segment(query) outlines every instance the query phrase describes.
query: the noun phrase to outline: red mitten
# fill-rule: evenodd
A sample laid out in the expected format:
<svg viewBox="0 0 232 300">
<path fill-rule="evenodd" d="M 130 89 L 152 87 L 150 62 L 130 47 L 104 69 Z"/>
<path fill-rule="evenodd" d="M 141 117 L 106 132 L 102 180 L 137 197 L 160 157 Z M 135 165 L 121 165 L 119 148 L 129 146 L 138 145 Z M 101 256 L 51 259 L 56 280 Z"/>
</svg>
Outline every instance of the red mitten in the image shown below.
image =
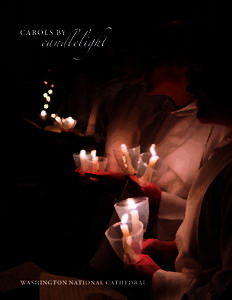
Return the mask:
<svg viewBox="0 0 232 300">
<path fill-rule="evenodd" d="M 162 269 L 173 271 L 174 269 L 174 265 L 176 258 L 178 254 L 178 250 L 175 241 L 161 241 L 157 239 L 148 239 L 143 241 L 143 244 L 142 253 L 147 254 L 154 260 L 162 267 Z"/>
<path fill-rule="evenodd" d="M 127 178 L 129 182 L 128 186 L 128 190 L 133 194 L 138 197 L 141 196 L 147 196 L 149 199 L 149 209 L 152 210 L 157 209 L 158 205 L 159 207 L 161 196 L 161 192 L 160 188 L 153 183 L 148 184 L 150 185 L 145 186 L 141 186 L 137 181 L 137 177 L 135 176 L 127 176 Z"/>
<path fill-rule="evenodd" d="M 101 187 L 103 188 L 109 192 L 116 192 L 121 191 L 126 183 L 126 179 L 123 173 L 104 172 L 100 172 L 96 173 L 87 173 L 85 174 L 87 178 L 88 177 L 98 179 L 98 184 L 103 186 Z"/>
<path fill-rule="evenodd" d="M 133 272 L 134 276 L 139 279 L 145 279 L 151 282 L 153 274 L 157 271 L 161 269 L 151 258 L 147 255 L 142 254 L 141 257 L 140 261 L 135 264 L 127 265 L 125 265 L 125 268 L 130 271 Z"/>
</svg>

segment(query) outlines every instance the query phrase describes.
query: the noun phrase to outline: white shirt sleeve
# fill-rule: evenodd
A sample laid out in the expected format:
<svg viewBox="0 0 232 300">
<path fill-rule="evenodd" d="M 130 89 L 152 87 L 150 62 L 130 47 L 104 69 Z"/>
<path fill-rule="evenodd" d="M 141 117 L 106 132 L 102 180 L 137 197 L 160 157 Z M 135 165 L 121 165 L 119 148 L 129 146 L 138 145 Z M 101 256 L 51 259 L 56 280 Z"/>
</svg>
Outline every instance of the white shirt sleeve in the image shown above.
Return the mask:
<svg viewBox="0 0 232 300">
<path fill-rule="evenodd" d="M 186 199 L 180 197 L 176 195 L 165 192 L 162 192 L 161 197 L 158 214 L 157 217 L 161 219 L 178 220 L 182 220 L 184 219 L 186 203 Z"/>
<path fill-rule="evenodd" d="M 162 270 L 160 270 L 154 273 L 152 280 L 151 299 L 160 300 L 180 300 L 185 293 L 189 288 L 191 283 L 193 282 L 193 278 L 189 277 L 188 277 L 183 273 L 166 271 Z"/>
</svg>

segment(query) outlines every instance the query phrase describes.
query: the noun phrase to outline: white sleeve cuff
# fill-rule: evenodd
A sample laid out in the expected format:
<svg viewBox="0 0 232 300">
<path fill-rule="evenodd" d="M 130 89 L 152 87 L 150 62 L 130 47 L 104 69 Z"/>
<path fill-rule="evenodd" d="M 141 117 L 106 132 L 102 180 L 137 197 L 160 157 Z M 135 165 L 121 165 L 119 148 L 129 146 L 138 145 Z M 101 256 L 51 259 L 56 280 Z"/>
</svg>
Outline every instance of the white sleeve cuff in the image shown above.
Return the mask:
<svg viewBox="0 0 232 300">
<path fill-rule="evenodd" d="M 183 273 L 166 271 L 162 270 L 159 270 L 153 275 L 152 282 L 151 299 L 160 300 L 178 300 L 182 298 L 182 297 L 188 289 L 193 279 L 194 278 L 188 277 Z"/>
<path fill-rule="evenodd" d="M 186 203 L 186 199 L 184 199 L 176 195 L 170 194 L 166 192 L 162 192 L 161 194 L 161 198 L 158 212 L 157 217 L 161 219 L 178 220 L 182 220 L 184 219 Z"/>
</svg>

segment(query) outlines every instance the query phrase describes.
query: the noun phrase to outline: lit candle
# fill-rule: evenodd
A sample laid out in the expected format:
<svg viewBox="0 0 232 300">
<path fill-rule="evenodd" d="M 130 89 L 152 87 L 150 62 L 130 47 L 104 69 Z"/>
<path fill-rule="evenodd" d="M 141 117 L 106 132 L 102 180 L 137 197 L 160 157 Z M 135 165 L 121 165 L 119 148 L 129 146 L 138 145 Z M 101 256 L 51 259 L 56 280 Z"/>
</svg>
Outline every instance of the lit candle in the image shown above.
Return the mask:
<svg viewBox="0 0 232 300">
<path fill-rule="evenodd" d="M 70 129 L 74 127 L 76 124 L 78 122 L 71 117 L 69 117 L 65 119 L 62 119 L 62 124 L 65 130 L 66 129 Z"/>
<path fill-rule="evenodd" d="M 92 150 L 91 152 L 92 160 L 92 170 L 93 172 L 97 172 L 99 168 L 98 165 L 98 157 L 96 155 L 96 150 Z"/>
<path fill-rule="evenodd" d="M 45 120 L 47 117 L 47 112 L 44 110 L 42 110 L 40 114 L 41 119 Z"/>
<path fill-rule="evenodd" d="M 123 238 L 127 238 L 129 235 L 129 231 L 127 223 L 128 219 L 128 214 L 124 214 L 121 219 L 121 223 L 120 227 L 123 235 Z"/>
<path fill-rule="evenodd" d="M 156 163 L 159 158 L 159 157 L 156 152 L 155 149 L 155 144 L 152 144 L 150 148 L 150 151 L 152 155 L 149 161 L 148 165 L 149 167 L 154 168 Z"/>
<path fill-rule="evenodd" d="M 81 150 L 80 152 L 80 156 L 81 168 L 82 172 L 85 172 L 87 168 L 87 161 L 86 152 L 85 150 Z"/>
<path fill-rule="evenodd" d="M 134 261 L 136 257 L 134 256 L 136 256 L 130 244 L 130 236 L 129 229 L 127 223 L 128 218 L 128 214 L 124 214 L 121 219 L 121 223 L 120 227 L 122 232 L 123 237 L 122 238 L 123 247 L 124 251 L 123 261 L 126 263 L 130 263 Z"/>
<path fill-rule="evenodd" d="M 57 123 L 61 126 L 62 124 L 61 118 L 58 116 L 56 116 L 55 119 Z"/>
<path fill-rule="evenodd" d="M 132 163 L 128 152 L 127 147 L 125 144 L 121 144 L 121 148 L 122 156 L 123 163 L 126 169 L 127 169 L 129 174 L 134 174 L 136 172 L 132 165 Z"/>
<path fill-rule="evenodd" d="M 139 215 L 137 209 L 136 210 L 136 205 L 133 199 L 128 198 L 127 203 L 128 201 L 128 208 L 130 211 L 131 216 L 132 230 L 133 233 L 137 232 L 138 228 Z"/>
<path fill-rule="evenodd" d="M 139 180 L 142 184 L 147 184 L 151 179 L 153 170 L 157 161 L 159 158 L 155 150 L 155 144 L 152 144 L 150 148 L 150 151 L 152 155 L 149 160 L 148 165 L 148 166 L 145 171 L 143 175 Z"/>
</svg>

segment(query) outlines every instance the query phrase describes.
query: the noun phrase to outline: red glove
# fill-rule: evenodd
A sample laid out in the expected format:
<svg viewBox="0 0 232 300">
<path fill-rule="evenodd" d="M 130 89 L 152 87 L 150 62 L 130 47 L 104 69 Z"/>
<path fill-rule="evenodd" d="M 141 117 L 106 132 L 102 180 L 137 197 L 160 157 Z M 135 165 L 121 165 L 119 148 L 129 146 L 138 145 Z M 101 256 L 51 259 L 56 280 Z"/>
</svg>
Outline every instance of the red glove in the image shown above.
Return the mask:
<svg viewBox="0 0 232 300">
<path fill-rule="evenodd" d="M 125 269 L 130 270 L 134 274 L 136 278 L 141 279 L 145 279 L 151 282 L 153 274 L 157 271 L 161 269 L 151 258 L 147 255 L 142 254 L 141 257 L 140 261 L 135 264 L 127 265 L 125 265 Z"/>
<path fill-rule="evenodd" d="M 157 239 L 146 239 L 148 240 L 144 240 L 143 244 L 142 253 L 147 254 L 154 260 L 163 268 L 161 269 L 172 271 L 174 270 L 174 266 L 175 260 L 178 254 L 178 250 L 175 241 L 161 241 Z"/>
<path fill-rule="evenodd" d="M 127 189 L 133 194 L 138 197 L 141 196 L 147 196 L 149 199 L 149 209 L 152 210 L 157 209 L 158 205 L 159 207 L 161 196 L 161 192 L 160 188 L 153 183 L 148 184 L 150 185 L 145 186 L 141 186 L 137 181 L 137 177 L 135 176 L 126 176 L 129 182 Z"/>
<path fill-rule="evenodd" d="M 123 173 L 104 172 L 100 172 L 96 173 L 85 173 L 86 177 L 98 179 L 98 183 L 103 186 L 104 189 L 110 192 L 117 192 L 122 190 L 126 183 L 126 179 Z"/>
</svg>

